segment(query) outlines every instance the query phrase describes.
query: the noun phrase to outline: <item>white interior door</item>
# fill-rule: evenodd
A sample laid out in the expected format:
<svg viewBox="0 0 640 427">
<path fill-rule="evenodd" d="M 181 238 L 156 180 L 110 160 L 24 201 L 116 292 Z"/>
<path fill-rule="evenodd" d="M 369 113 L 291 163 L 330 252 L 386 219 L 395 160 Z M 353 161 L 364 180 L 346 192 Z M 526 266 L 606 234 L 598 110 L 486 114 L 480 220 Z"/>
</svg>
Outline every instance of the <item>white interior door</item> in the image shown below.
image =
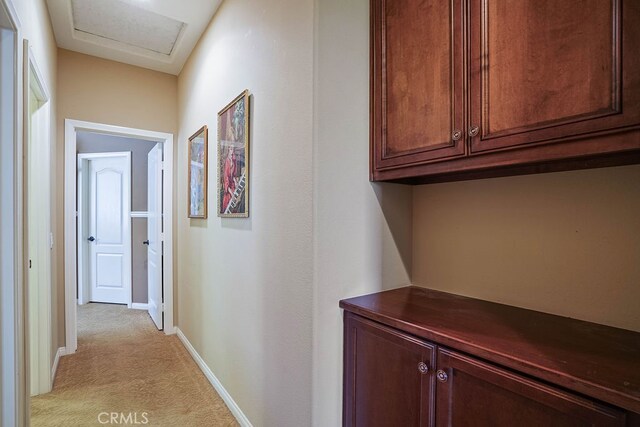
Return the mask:
<svg viewBox="0 0 640 427">
<path fill-rule="evenodd" d="M 131 304 L 131 231 L 130 226 L 131 158 L 130 153 L 110 153 L 104 157 L 91 159 L 89 169 L 89 216 L 89 235 L 86 240 L 89 247 L 90 291 L 90 301 L 97 302 Z"/>
<path fill-rule="evenodd" d="M 162 234 L 162 148 L 161 144 L 157 144 L 148 154 L 148 231 L 147 236 L 148 240 L 145 242 L 148 246 L 148 312 L 159 330 L 163 329 L 163 298 L 162 275 L 162 253 L 163 249 Z"/>
<path fill-rule="evenodd" d="M 28 319 L 30 392 L 32 396 L 51 391 L 51 327 L 50 323 L 51 303 L 51 257 L 50 222 L 51 218 L 50 197 L 49 140 L 46 136 L 48 131 L 47 109 L 45 99 L 32 72 L 28 72 L 27 103 L 29 113 L 25 122 L 26 156 L 26 207 L 28 265 L 26 286 Z"/>
</svg>

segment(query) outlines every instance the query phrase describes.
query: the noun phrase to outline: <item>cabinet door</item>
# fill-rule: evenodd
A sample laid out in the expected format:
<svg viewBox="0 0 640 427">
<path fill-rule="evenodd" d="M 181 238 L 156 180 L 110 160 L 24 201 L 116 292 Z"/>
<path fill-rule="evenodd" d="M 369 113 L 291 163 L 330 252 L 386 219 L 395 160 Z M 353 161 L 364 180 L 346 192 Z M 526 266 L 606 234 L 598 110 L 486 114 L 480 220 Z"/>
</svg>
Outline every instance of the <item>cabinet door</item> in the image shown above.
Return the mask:
<svg viewBox="0 0 640 427">
<path fill-rule="evenodd" d="M 437 399 L 436 410 L 438 426 L 510 427 L 518 426 L 624 426 L 626 421 L 624 412 L 570 394 L 463 355 L 439 348 L 437 358 Z"/>
<path fill-rule="evenodd" d="M 478 134 L 471 138 L 471 153 L 524 145 L 557 143 L 571 139 L 575 140 L 596 134 L 600 135 L 640 126 L 640 61 L 636 51 L 640 43 L 640 2 L 634 0 L 470 0 L 471 17 L 470 26 L 471 77 L 470 82 L 470 128 L 478 127 Z M 597 146 L 590 140 L 562 152 L 567 157 L 619 150 L 613 141 L 602 142 Z"/>
<path fill-rule="evenodd" d="M 377 171 L 411 164 L 463 155 L 465 151 L 463 125 L 463 81 L 462 0 L 371 0 L 371 80 L 372 90 L 371 129 L 373 170 L 374 180 Z"/>
<path fill-rule="evenodd" d="M 431 370 L 435 356 L 434 346 L 394 330 L 360 318 L 349 313 L 345 313 L 344 364 L 344 392 L 343 425 L 364 427 L 427 426 L 432 425 L 432 403 L 434 380 Z"/>
</svg>

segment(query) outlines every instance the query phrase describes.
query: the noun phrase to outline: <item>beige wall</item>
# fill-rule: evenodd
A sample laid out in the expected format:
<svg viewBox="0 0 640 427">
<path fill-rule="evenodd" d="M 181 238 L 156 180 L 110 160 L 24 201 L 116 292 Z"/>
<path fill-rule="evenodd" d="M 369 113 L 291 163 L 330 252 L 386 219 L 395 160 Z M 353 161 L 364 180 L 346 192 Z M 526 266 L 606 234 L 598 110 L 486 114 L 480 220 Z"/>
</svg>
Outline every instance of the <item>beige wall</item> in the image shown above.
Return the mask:
<svg viewBox="0 0 640 427">
<path fill-rule="evenodd" d="M 172 75 L 94 57 L 62 49 L 58 49 L 57 85 L 59 94 L 57 104 L 56 189 L 55 194 L 57 202 L 55 234 L 60 237 L 56 240 L 56 248 L 58 319 L 58 344 L 64 346 L 64 253 L 63 248 L 64 146 L 64 119 L 74 119 L 176 134 L 177 128 L 177 77 Z"/>
<path fill-rule="evenodd" d="M 633 330 L 640 331 L 640 191 L 640 166 L 622 167 L 430 185 L 414 188 L 413 284 Z"/>
<path fill-rule="evenodd" d="M 62 137 L 64 119 L 68 118 L 170 133 L 175 133 L 177 128 L 177 77 L 172 75 L 82 54 L 59 48 L 58 53 L 59 128 L 59 136 Z"/>
<path fill-rule="evenodd" d="M 342 403 L 342 313 L 338 306 L 339 299 L 405 285 L 410 282 L 412 238 L 411 204 L 412 187 L 391 184 L 373 184 L 368 181 L 369 54 L 369 1 L 316 0 L 316 17 L 314 115 L 314 276 L 313 407 L 313 425 L 319 427 L 341 425 Z"/>
<path fill-rule="evenodd" d="M 179 317 L 178 325 L 226 389 L 255 426 L 303 426 L 311 423 L 312 265 L 312 130 L 313 0 L 284 0 L 278 1 L 228 0 L 223 3 L 179 76 L 179 124 L 177 175 L 179 189 L 187 180 L 187 138 L 203 125 L 209 126 L 209 218 L 188 220 L 186 192 L 178 191 L 178 243 L 177 251 Z M 217 112 L 245 89 L 251 92 L 251 185 L 250 217 L 246 219 L 216 217 L 216 142 Z"/>
</svg>

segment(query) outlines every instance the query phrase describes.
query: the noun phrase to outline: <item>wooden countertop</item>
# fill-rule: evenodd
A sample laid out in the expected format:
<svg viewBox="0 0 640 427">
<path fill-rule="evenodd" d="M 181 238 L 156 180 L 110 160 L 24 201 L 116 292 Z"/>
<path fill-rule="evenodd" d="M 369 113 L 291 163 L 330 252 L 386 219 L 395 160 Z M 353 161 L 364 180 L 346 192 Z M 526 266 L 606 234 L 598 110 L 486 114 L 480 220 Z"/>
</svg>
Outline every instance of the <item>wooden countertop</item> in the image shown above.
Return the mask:
<svg viewBox="0 0 640 427">
<path fill-rule="evenodd" d="M 393 290 L 342 300 L 339 306 L 348 311 L 434 342 L 530 375 L 548 382 L 640 414 L 640 333 L 480 300 L 417 287 L 410 286 Z"/>
</svg>

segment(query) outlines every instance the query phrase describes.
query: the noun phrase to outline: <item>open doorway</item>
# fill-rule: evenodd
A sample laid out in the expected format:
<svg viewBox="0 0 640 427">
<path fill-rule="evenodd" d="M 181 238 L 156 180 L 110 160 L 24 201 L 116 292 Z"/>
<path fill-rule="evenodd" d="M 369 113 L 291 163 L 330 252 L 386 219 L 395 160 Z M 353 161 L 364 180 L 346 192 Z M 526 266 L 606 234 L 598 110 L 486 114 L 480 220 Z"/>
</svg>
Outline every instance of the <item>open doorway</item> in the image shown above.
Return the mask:
<svg viewBox="0 0 640 427">
<path fill-rule="evenodd" d="M 157 205 L 161 200 L 162 171 L 159 167 L 162 163 L 162 143 L 157 142 L 89 132 L 77 132 L 78 169 L 78 244 L 78 303 L 82 305 L 90 302 L 124 304 L 131 308 L 148 310 L 159 329 L 163 329 L 162 312 L 158 312 L 158 281 L 162 276 L 162 260 L 156 256 L 161 253 L 157 216 L 162 207 Z"/>
<path fill-rule="evenodd" d="M 72 120 L 65 120 L 65 302 L 67 354 L 77 350 L 77 307 L 90 302 L 124 304 L 129 308 L 148 310 L 157 328 L 173 334 L 172 209 L 172 170 L 173 136 L 169 134 Z"/>
</svg>

